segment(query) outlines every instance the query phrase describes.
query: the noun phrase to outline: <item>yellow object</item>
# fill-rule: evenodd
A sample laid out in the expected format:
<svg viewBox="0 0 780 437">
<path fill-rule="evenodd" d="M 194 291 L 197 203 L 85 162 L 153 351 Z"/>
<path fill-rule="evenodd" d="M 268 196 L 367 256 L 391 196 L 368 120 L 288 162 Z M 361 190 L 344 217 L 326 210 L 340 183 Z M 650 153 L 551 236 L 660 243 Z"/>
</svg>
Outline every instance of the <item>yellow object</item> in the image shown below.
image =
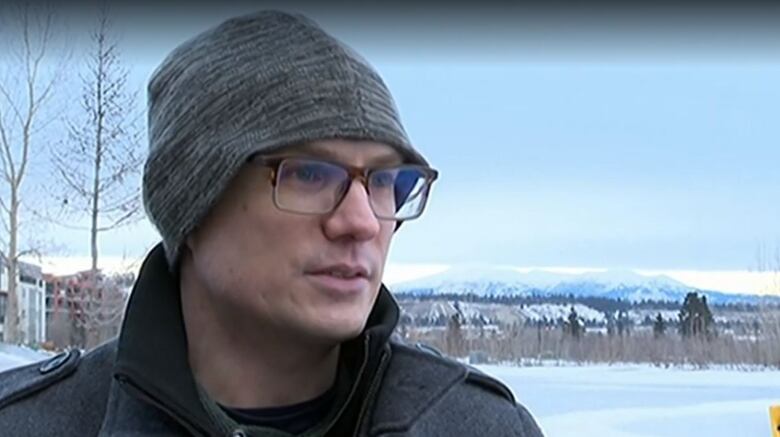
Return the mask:
<svg viewBox="0 0 780 437">
<path fill-rule="evenodd" d="M 780 405 L 769 406 L 769 410 L 772 433 L 771 436 L 774 437 L 780 437 Z"/>
</svg>

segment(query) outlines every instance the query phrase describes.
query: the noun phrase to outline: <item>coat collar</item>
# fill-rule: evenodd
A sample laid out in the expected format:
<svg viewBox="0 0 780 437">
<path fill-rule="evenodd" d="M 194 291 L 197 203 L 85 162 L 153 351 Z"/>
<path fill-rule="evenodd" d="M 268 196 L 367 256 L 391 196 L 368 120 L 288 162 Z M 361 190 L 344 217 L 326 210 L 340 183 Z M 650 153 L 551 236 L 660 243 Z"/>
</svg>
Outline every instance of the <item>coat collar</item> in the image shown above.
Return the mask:
<svg viewBox="0 0 780 437">
<path fill-rule="evenodd" d="M 106 416 L 101 434 L 116 436 L 147 432 L 163 423 L 184 428 L 192 435 L 209 435 L 215 432 L 199 399 L 194 379 L 187 358 L 186 336 L 181 309 L 178 278 L 169 271 L 162 245 L 157 245 L 144 261 L 129 301 L 118 343 L 118 349 L 114 369 L 115 382 L 112 387 Z M 367 326 L 361 336 L 342 345 L 348 366 L 355 369 L 354 389 L 355 395 L 344 410 L 344 418 L 356 419 L 355 412 L 362 403 L 362 397 L 372 382 L 382 375 L 376 375 L 383 351 L 399 317 L 398 305 L 383 285 L 368 320 Z M 155 420 L 132 420 L 140 416 Z M 150 404 L 157 408 L 150 409 Z"/>
<path fill-rule="evenodd" d="M 143 263 L 129 301 L 118 342 L 117 357 L 114 368 L 114 376 L 121 386 L 134 394 L 134 398 L 150 402 L 196 434 L 208 434 L 211 427 L 207 420 L 206 412 L 199 400 L 194 379 L 187 358 L 186 332 L 184 328 L 178 280 L 168 269 L 163 247 L 159 245 L 152 250 Z M 123 405 L 122 412 L 138 413 L 137 400 Z M 128 426 L 131 422 L 120 422 L 114 424 Z"/>
</svg>

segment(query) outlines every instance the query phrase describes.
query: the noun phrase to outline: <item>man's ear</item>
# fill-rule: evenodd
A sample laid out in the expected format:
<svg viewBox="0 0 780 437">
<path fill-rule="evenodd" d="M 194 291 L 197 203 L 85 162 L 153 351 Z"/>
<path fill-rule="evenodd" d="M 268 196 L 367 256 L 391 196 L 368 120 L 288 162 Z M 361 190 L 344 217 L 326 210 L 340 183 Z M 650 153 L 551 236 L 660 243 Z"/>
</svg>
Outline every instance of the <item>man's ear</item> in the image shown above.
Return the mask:
<svg viewBox="0 0 780 437">
<path fill-rule="evenodd" d="M 196 235 L 195 237 L 196 230 L 193 230 L 188 234 L 184 240 L 184 244 L 182 244 L 181 250 L 184 251 L 188 251 L 192 252 L 196 245 Z"/>
</svg>

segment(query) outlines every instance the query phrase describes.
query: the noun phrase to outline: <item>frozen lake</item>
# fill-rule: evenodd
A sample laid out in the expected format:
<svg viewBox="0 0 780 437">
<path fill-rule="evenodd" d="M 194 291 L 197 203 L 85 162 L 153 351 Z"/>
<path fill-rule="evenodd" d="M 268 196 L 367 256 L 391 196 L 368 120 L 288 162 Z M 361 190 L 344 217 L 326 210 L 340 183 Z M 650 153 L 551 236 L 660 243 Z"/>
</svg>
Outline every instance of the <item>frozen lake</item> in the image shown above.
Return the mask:
<svg viewBox="0 0 780 437">
<path fill-rule="evenodd" d="M 499 378 L 510 386 L 518 399 L 530 409 L 548 437 L 569 437 L 574 435 L 608 437 L 765 437 L 770 436 L 768 409 L 770 405 L 780 405 L 780 371 L 690 370 L 653 368 L 648 365 L 613 365 L 521 367 L 503 366 L 478 366 L 482 370 Z M 0 348 L 0 370 L 28 363 L 39 355 L 30 352 Z"/>
<path fill-rule="evenodd" d="M 770 405 L 780 405 L 780 371 L 758 371 L 661 369 L 643 365 L 622 364 L 613 366 L 600 365 L 553 367 L 529 367 L 477 366 L 505 382 L 513 389 L 517 398 L 531 410 L 548 437 L 562 437 L 575 435 L 609 437 L 766 437 L 771 435 L 768 411 Z"/>
</svg>

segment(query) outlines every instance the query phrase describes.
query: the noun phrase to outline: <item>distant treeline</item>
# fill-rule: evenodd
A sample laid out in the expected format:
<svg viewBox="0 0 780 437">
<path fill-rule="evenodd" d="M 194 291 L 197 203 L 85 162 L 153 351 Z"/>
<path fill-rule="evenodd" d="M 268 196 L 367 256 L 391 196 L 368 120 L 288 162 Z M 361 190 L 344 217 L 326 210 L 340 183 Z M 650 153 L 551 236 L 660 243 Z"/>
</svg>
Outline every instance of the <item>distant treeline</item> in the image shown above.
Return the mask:
<svg viewBox="0 0 780 437">
<path fill-rule="evenodd" d="M 414 294 L 408 293 L 395 294 L 397 300 L 437 301 L 449 301 L 475 303 L 491 303 L 517 306 L 521 305 L 550 304 L 569 305 L 577 303 L 582 304 L 599 311 L 607 313 L 640 309 L 649 310 L 679 310 L 683 301 L 668 301 L 644 300 L 635 302 L 627 300 L 603 297 L 566 295 L 550 295 L 539 292 L 533 292 L 529 295 L 501 296 L 483 296 L 470 293 L 466 294 L 448 293 L 438 293 L 434 294 L 432 289 L 418 289 Z M 735 311 L 754 312 L 760 309 L 759 305 L 750 303 L 723 303 L 715 304 L 710 302 L 710 306 L 714 309 L 725 311 Z M 760 307 L 764 307 L 780 308 L 779 304 L 764 304 Z"/>
</svg>

